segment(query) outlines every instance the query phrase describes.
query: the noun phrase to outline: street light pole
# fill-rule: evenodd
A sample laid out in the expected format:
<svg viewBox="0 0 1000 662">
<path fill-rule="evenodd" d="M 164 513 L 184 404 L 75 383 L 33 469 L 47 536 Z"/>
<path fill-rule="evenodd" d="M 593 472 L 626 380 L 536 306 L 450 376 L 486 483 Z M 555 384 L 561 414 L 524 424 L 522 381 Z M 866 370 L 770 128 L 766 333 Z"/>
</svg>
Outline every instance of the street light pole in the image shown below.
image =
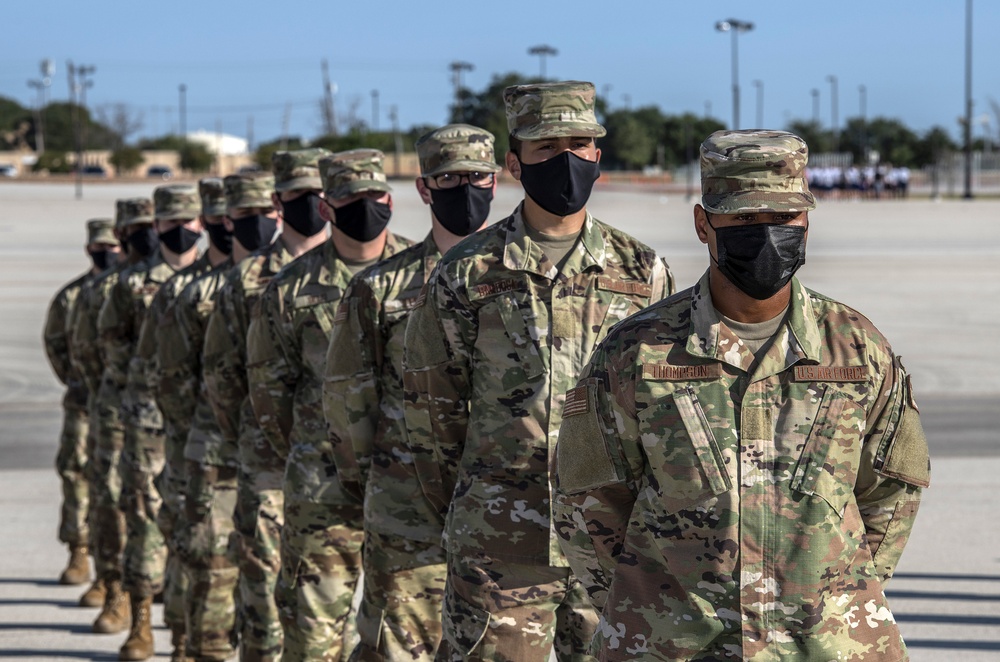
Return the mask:
<svg viewBox="0 0 1000 662">
<path fill-rule="evenodd" d="M 464 87 L 463 72 L 474 70 L 474 65 L 465 61 L 454 61 L 449 64 L 449 68 L 452 73 L 452 81 L 454 89 L 454 100 L 456 112 L 460 109 L 460 97 L 459 99 L 460 90 Z M 460 116 L 455 116 L 458 121 L 464 121 L 464 113 Z"/>
<path fill-rule="evenodd" d="M 185 84 L 179 84 L 179 116 L 181 140 L 186 143 L 187 136 L 186 127 L 186 94 L 187 88 Z"/>
<path fill-rule="evenodd" d="M 833 152 L 837 153 L 839 146 L 838 106 L 838 78 L 834 75 L 829 75 L 825 78 L 831 85 L 831 117 L 833 148 Z"/>
<path fill-rule="evenodd" d="M 545 81 L 546 78 L 546 56 L 554 56 L 558 54 L 558 50 L 548 45 L 544 44 L 529 48 L 528 53 L 531 55 L 539 56 L 540 60 L 540 78 Z"/>
<path fill-rule="evenodd" d="M 819 103 L 820 91 L 814 87 L 810 92 L 812 97 L 812 111 L 813 117 L 812 122 L 818 130 L 820 126 L 819 107 Z"/>
<path fill-rule="evenodd" d="M 756 128 L 760 129 L 764 128 L 763 115 L 763 110 L 764 86 L 762 80 L 751 81 L 756 89 Z"/>
<path fill-rule="evenodd" d="M 867 132 L 867 120 L 866 116 L 867 98 L 867 89 L 865 85 L 861 84 L 858 89 L 859 91 L 859 97 L 860 113 L 862 124 L 862 146 L 864 163 L 867 163 L 868 155 Z"/>
<path fill-rule="evenodd" d="M 753 29 L 754 25 L 753 23 L 730 18 L 724 21 L 720 21 L 716 23 L 716 30 L 722 32 L 731 32 L 732 36 L 731 44 L 732 66 L 733 119 L 733 124 L 732 129 L 739 129 L 740 123 L 740 97 L 738 71 L 738 34 L 741 32 L 748 32 Z"/>
<path fill-rule="evenodd" d="M 378 132 L 379 128 L 378 126 L 379 114 L 379 90 L 375 89 L 371 91 L 372 103 L 372 128 L 373 132 Z"/>
</svg>

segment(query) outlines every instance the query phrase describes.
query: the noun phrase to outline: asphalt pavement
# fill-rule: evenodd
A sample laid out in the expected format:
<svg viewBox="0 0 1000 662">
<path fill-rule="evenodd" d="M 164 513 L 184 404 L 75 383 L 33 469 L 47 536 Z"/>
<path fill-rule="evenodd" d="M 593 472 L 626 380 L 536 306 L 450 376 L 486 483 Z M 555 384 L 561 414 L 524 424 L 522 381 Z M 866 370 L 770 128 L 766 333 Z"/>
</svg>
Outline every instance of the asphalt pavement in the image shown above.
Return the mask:
<svg viewBox="0 0 1000 662">
<path fill-rule="evenodd" d="M 822 202 L 811 218 L 807 263 L 799 275 L 808 286 L 858 308 L 886 334 L 910 371 L 931 447 L 933 474 L 909 545 L 887 593 L 915 661 L 1000 660 L 1000 520 L 995 513 L 1000 491 L 1000 372 L 992 365 L 992 332 L 1000 326 L 1000 200 L 936 202 L 914 201 Z M 0 183 L 0 658 L 47 660 L 115 659 L 124 635 L 92 635 L 88 629 L 97 611 L 74 606 L 82 589 L 55 583 L 67 555 L 56 539 L 60 486 L 52 468 L 60 424 L 60 387 L 46 364 L 40 338 L 46 306 L 58 287 L 85 269 L 84 223 L 88 218 L 112 216 L 115 198 L 150 194 L 154 184 L 88 184 L 82 200 L 74 200 L 72 184 Z M 595 215 L 646 241 L 667 258 L 681 288 L 692 284 L 707 266 L 706 252 L 693 233 L 691 204 L 682 194 L 653 193 L 619 187 L 597 188 L 589 208 Z M 420 240 L 428 230 L 427 212 L 409 182 L 395 182 L 393 230 Z M 499 188 L 491 220 L 503 218 L 516 204 L 521 192 L 512 184 Z M 160 627 L 156 633 L 158 650 L 166 653 L 170 634 Z M 157 606 L 153 622 L 163 621 Z"/>
</svg>

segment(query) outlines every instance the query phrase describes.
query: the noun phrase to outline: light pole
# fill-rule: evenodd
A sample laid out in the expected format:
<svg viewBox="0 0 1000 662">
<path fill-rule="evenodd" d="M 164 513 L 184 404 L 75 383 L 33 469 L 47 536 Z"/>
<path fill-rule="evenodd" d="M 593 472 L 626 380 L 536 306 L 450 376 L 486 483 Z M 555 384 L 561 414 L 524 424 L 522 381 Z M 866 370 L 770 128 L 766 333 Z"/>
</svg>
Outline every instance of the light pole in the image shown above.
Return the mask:
<svg viewBox="0 0 1000 662">
<path fill-rule="evenodd" d="M 28 80 L 27 85 L 31 88 L 37 90 L 38 94 L 35 116 L 35 152 L 40 155 L 44 152 L 44 136 L 42 114 L 45 92 L 45 86 L 41 80 Z"/>
<path fill-rule="evenodd" d="M 739 129 L 740 123 L 740 100 L 738 72 L 738 34 L 741 32 L 748 32 L 754 28 L 753 23 L 730 18 L 726 20 L 717 22 L 715 26 L 717 31 L 724 32 L 730 32 L 732 36 L 731 44 L 732 66 L 733 119 L 733 129 Z"/>
<path fill-rule="evenodd" d="M 454 100 L 456 112 L 461 110 L 459 97 L 460 91 L 464 86 L 463 72 L 467 71 L 471 71 L 475 68 L 471 63 L 464 61 L 452 61 L 449 65 L 452 75 L 452 82 L 454 89 Z M 461 116 L 455 116 L 458 121 L 464 121 L 464 111 Z"/>
<path fill-rule="evenodd" d="M 543 44 L 529 48 L 528 53 L 534 56 L 539 56 L 540 60 L 540 78 L 544 81 L 546 78 L 546 56 L 555 56 L 558 54 L 558 50 L 548 45 Z"/>
<path fill-rule="evenodd" d="M 966 0 L 966 41 L 965 74 L 965 96 L 966 114 L 963 128 L 964 148 L 964 192 L 963 199 L 973 200 L 972 185 L 972 124 L 973 120 L 972 81 L 972 0 Z"/>
<path fill-rule="evenodd" d="M 379 91 L 376 89 L 371 91 L 372 103 L 372 128 L 373 132 L 378 132 L 379 106 Z"/>
<path fill-rule="evenodd" d="M 756 128 L 760 129 L 764 127 L 763 116 L 763 109 L 764 87 L 763 82 L 760 80 L 751 81 L 756 89 Z"/>
<path fill-rule="evenodd" d="M 812 114 L 813 116 L 812 121 L 816 128 L 818 129 L 820 125 L 819 110 L 819 101 L 820 91 L 814 87 L 810 92 L 812 97 Z"/>
<path fill-rule="evenodd" d="M 182 142 L 186 142 L 187 135 L 186 134 L 186 94 L 187 88 L 185 84 L 179 84 L 179 113 L 180 131 Z"/>
<path fill-rule="evenodd" d="M 839 146 L 838 108 L 838 78 L 834 75 L 829 75 L 825 78 L 831 85 L 831 119 L 833 152 L 837 153 Z"/>
<path fill-rule="evenodd" d="M 86 90 L 94 85 L 92 80 L 87 80 L 87 76 L 91 75 L 97 71 L 94 66 L 84 65 L 74 66 L 72 62 L 68 62 L 67 66 L 71 93 L 73 97 L 76 152 L 76 178 L 75 195 L 76 199 L 82 199 L 82 184 L 83 150 L 86 137 L 84 133 L 84 120 L 83 115 L 86 110 Z"/>
<path fill-rule="evenodd" d="M 866 164 L 868 157 L 867 132 L 867 120 L 866 116 L 867 100 L 867 87 L 862 83 L 858 88 L 859 94 L 859 107 L 862 124 L 862 141 L 863 159 Z"/>
</svg>

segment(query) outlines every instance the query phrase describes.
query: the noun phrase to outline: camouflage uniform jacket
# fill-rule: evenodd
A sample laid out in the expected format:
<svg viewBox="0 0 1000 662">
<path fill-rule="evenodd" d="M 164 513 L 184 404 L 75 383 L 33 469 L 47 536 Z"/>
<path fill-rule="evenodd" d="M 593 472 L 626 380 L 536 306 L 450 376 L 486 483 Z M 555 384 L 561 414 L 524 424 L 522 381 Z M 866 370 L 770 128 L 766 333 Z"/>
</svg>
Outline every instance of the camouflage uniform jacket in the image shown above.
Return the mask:
<svg viewBox="0 0 1000 662">
<path fill-rule="evenodd" d="M 405 414 L 410 447 L 424 493 L 445 521 L 444 544 L 451 553 L 473 554 L 485 551 L 490 557 L 540 565 L 566 566 L 551 520 L 551 473 L 565 392 L 573 386 L 595 346 L 615 323 L 671 293 L 671 273 L 654 251 L 628 235 L 587 216 L 580 236 L 560 271 L 527 236 L 520 206 L 512 216 L 463 240 L 443 258 L 428 283 L 425 303 L 414 310 L 407 325 L 404 362 Z"/>
<path fill-rule="evenodd" d="M 70 358 L 70 335 L 73 328 L 70 324 L 73 318 L 73 310 L 83 289 L 95 277 L 92 271 L 88 271 L 60 289 L 49 306 L 44 328 L 43 337 L 47 357 L 57 377 L 67 388 L 63 400 L 63 407 L 67 409 L 86 410 L 88 391 L 82 375 Z"/>
<path fill-rule="evenodd" d="M 156 387 L 156 398 L 164 417 L 170 466 L 180 469 L 183 465 L 185 448 L 190 430 L 204 399 L 201 390 L 201 356 L 203 329 L 193 333 L 184 322 L 190 314 L 206 319 L 212 308 L 210 297 L 207 305 L 201 295 L 207 288 L 214 294 L 213 285 L 233 264 L 228 260 L 213 268 L 205 256 L 170 280 L 157 295 L 158 300 L 162 297 L 166 304 L 153 323 L 152 312 L 147 328 L 152 330 L 156 359 L 147 366 L 155 369 L 155 375 L 150 374 L 150 380 Z"/>
<path fill-rule="evenodd" d="M 790 313 L 752 375 L 753 354 L 718 317 L 710 298 L 707 273 L 696 286 L 642 312 L 616 328 L 596 351 L 579 384 L 567 396 L 558 457 L 557 519 L 569 562 L 603 615 L 591 651 L 603 660 L 649 659 L 900 660 L 907 654 L 883 592 L 907 540 L 929 472 L 927 448 L 907 376 L 882 334 L 855 310 L 808 290 L 793 278 Z"/>
<path fill-rule="evenodd" d="M 203 347 L 203 373 L 208 397 L 223 439 L 222 444 L 230 446 L 247 444 L 253 448 L 266 443 L 255 419 L 249 398 L 246 363 L 246 339 L 252 311 L 271 278 L 285 265 L 292 261 L 292 257 L 280 235 L 273 244 L 246 257 L 225 273 L 222 286 L 216 297 L 215 308 L 208 319 Z M 205 456 L 206 448 L 197 448 L 192 444 L 187 459 L 207 465 L 221 460 Z M 227 466 L 236 466 L 237 462 L 231 459 Z"/>
<path fill-rule="evenodd" d="M 343 504 L 346 498 L 336 481 L 329 436 L 322 408 L 322 390 L 328 345 L 338 304 L 352 276 L 338 255 L 331 239 L 286 266 L 274 277 L 261 297 L 248 331 L 247 342 L 250 395 L 257 421 L 275 452 L 286 458 L 285 491 L 287 500 L 314 503 Z M 389 232 L 381 259 L 385 259 L 413 243 Z"/>
<path fill-rule="evenodd" d="M 329 425 L 333 456 L 339 481 L 350 497 L 364 503 L 365 526 L 377 533 L 436 543 L 440 541 L 441 527 L 437 514 L 423 497 L 411 455 L 407 450 L 404 414 L 402 372 L 403 345 L 407 318 L 415 305 L 426 281 L 442 255 L 429 234 L 425 240 L 359 273 L 351 283 L 340 304 L 328 353 L 324 389 L 324 411 Z"/>
<path fill-rule="evenodd" d="M 122 273 L 129 265 L 120 263 L 97 275 L 83 287 L 72 310 L 70 324 L 72 330 L 70 334 L 70 359 L 81 375 L 90 398 L 95 399 L 102 381 L 104 370 L 104 357 L 97 326 L 100 311 L 110 292 Z"/>
</svg>

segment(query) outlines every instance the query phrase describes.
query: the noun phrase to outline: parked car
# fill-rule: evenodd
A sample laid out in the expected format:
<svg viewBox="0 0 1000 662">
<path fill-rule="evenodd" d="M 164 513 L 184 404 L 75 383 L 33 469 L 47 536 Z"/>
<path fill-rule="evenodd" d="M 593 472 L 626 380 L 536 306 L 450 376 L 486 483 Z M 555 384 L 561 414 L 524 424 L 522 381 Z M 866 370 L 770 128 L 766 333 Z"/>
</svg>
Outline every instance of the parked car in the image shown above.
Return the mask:
<svg viewBox="0 0 1000 662">
<path fill-rule="evenodd" d="M 4 163 L 0 165 L 0 177 L 6 177 L 10 178 L 17 177 L 18 173 L 17 169 L 13 164 Z"/>
<path fill-rule="evenodd" d="M 172 170 L 168 166 L 162 165 L 152 165 L 146 170 L 146 177 L 157 178 L 164 180 L 170 180 L 173 176 Z"/>
<path fill-rule="evenodd" d="M 108 174 L 105 168 L 100 165 L 85 165 L 81 171 L 82 175 L 91 177 L 106 178 Z"/>
<path fill-rule="evenodd" d="M 262 168 L 257 164 L 248 164 L 250 165 L 245 165 L 239 168 L 237 172 L 240 174 L 246 174 L 258 172 L 262 172 Z"/>
</svg>

